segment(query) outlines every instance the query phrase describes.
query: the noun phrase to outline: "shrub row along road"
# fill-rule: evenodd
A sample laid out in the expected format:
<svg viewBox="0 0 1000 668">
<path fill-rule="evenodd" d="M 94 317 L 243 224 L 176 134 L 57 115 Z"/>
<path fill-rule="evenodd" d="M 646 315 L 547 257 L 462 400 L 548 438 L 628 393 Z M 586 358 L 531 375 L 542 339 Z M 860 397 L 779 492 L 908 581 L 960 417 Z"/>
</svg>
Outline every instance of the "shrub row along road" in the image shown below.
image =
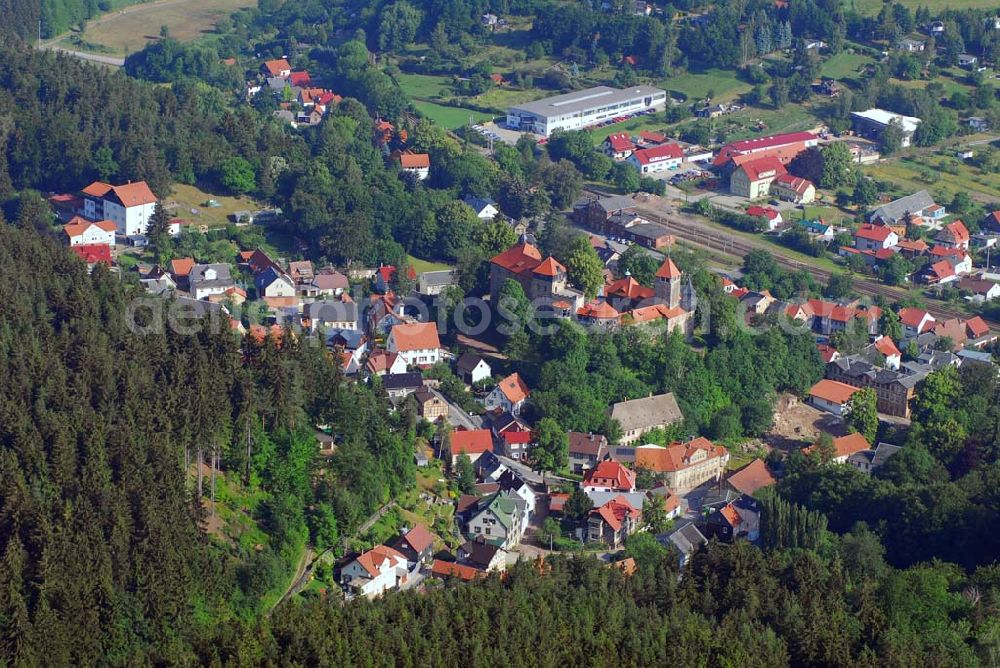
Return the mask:
<svg viewBox="0 0 1000 668">
<path fill-rule="evenodd" d="M 724 255 L 741 259 L 754 250 L 765 250 L 771 253 L 780 265 L 793 270 L 807 269 L 820 283 L 827 283 L 833 273 L 808 264 L 788 256 L 763 241 L 746 240 L 735 235 L 730 235 L 706 225 L 691 216 L 669 215 L 637 201 L 637 209 L 645 219 L 665 226 L 673 236 L 690 244 L 703 247 Z M 910 295 L 903 289 L 886 285 L 874 280 L 852 275 L 854 289 L 859 293 L 870 297 L 881 296 L 891 301 L 898 301 Z M 958 309 L 947 306 L 937 301 L 927 301 L 926 310 L 938 319 L 967 318 L 968 314 Z M 983 317 L 992 329 L 1000 327 L 1000 322 Z M 595 196 L 606 194 L 594 192 Z"/>
</svg>

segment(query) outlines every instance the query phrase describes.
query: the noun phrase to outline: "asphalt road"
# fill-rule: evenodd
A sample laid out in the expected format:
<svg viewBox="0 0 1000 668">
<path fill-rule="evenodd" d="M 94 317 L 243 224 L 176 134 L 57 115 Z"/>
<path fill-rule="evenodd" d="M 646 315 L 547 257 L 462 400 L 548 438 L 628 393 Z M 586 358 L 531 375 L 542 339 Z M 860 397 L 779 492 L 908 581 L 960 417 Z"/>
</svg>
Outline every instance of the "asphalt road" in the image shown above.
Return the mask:
<svg viewBox="0 0 1000 668">
<path fill-rule="evenodd" d="M 95 54 L 71 50 L 56 46 L 45 46 L 44 48 L 73 56 L 80 59 L 103 64 L 120 67 L 124 65 L 124 58 L 119 57 Z"/>
</svg>

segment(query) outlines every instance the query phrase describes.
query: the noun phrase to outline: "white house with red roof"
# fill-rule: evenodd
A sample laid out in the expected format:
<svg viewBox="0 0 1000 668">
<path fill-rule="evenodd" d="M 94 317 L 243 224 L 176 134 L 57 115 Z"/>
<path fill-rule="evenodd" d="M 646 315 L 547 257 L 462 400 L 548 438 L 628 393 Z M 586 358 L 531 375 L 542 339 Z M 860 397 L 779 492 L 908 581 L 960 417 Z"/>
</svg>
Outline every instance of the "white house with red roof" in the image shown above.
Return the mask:
<svg viewBox="0 0 1000 668">
<path fill-rule="evenodd" d="M 846 464 L 851 455 L 871 449 L 871 444 L 859 433 L 853 433 L 833 439 L 834 452 L 830 461 L 833 463 Z M 813 445 L 805 448 L 801 451 L 807 455 L 819 448 L 817 443 Z"/>
<path fill-rule="evenodd" d="M 771 193 L 780 199 L 793 202 L 797 204 L 807 204 L 815 201 L 816 191 L 815 185 L 809 180 L 789 174 L 783 174 L 776 177 L 771 186 Z"/>
<path fill-rule="evenodd" d="M 901 363 L 902 354 L 895 342 L 889 336 L 880 336 L 869 346 L 871 354 L 875 356 L 877 364 L 891 370 L 899 370 Z"/>
<path fill-rule="evenodd" d="M 265 61 L 262 65 L 261 72 L 270 77 L 275 77 L 288 78 L 291 73 L 291 66 L 286 58 Z"/>
<path fill-rule="evenodd" d="M 522 409 L 530 394 L 530 390 L 518 373 L 514 372 L 499 382 L 487 396 L 485 400 L 485 406 L 487 410 L 501 410 L 515 416 L 520 415 Z"/>
<path fill-rule="evenodd" d="M 106 220 L 95 222 L 89 221 L 79 216 L 75 216 L 62 228 L 70 246 L 89 245 L 101 245 L 114 246 L 117 227 L 114 222 Z"/>
<path fill-rule="evenodd" d="M 386 341 L 386 351 L 398 354 L 408 366 L 417 366 L 432 365 L 442 360 L 443 354 L 437 328 L 437 324 L 433 322 L 423 323 L 400 323 L 392 327 Z"/>
<path fill-rule="evenodd" d="M 627 162 L 639 170 L 642 175 L 675 169 L 684 161 L 684 151 L 679 145 L 671 143 L 637 150 L 629 156 Z"/>
<path fill-rule="evenodd" d="M 922 333 L 931 330 L 936 322 L 935 318 L 925 310 L 913 307 L 906 307 L 899 310 L 898 314 L 901 322 L 904 328 L 904 338 L 907 339 L 915 337 Z"/>
<path fill-rule="evenodd" d="M 730 190 L 733 194 L 751 199 L 769 196 L 771 184 L 777 176 L 788 173 L 786 168 L 777 157 L 769 157 L 771 156 L 747 161 L 734 170 L 730 179 Z"/>
<path fill-rule="evenodd" d="M 628 537 L 640 528 L 642 515 L 641 508 L 636 508 L 623 496 L 619 496 L 590 511 L 587 524 L 587 542 L 603 542 L 611 549 L 617 549 L 623 545 Z"/>
<path fill-rule="evenodd" d="M 767 221 L 767 230 L 773 230 L 784 221 L 780 211 L 771 207 L 766 207 L 755 205 L 747 208 L 746 212 L 750 217 L 762 218 Z"/>
<path fill-rule="evenodd" d="M 635 473 L 617 461 L 611 460 L 604 460 L 591 469 L 587 471 L 581 485 L 584 492 L 635 492 Z"/>
<path fill-rule="evenodd" d="M 876 251 L 891 248 L 897 245 L 900 236 L 888 226 L 884 225 L 866 224 L 860 226 L 854 235 L 856 249 L 862 251 Z"/>
<path fill-rule="evenodd" d="M 98 181 L 87 186 L 82 192 L 84 199 L 84 217 L 93 221 L 111 220 L 115 225 L 117 233 L 126 236 L 141 235 L 146 233 L 148 225 L 154 213 L 157 199 L 145 181 L 114 186 Z"/>
<path fill-rule="evenodd" d="M 809 402 L 816 407 L 837 416 L 843 416 L 846 412 L 846 408 L 851 398 L 860 388 L 837 381 L 826 379 L 821 379 L 809 390 L 808 395 Z"/>
<path fill-rule="evenodd" d="M 379 545 L 361 554 L 341 569 L 341 583 L 354 594 L 374 598 L 387 591 L 397 588 L 401 582 L 405 582 L 408 573 L 406 557 L 396 549 L 383 545 Z"/>
<path fill-rule="evenodd" d="M 423 180 L 428 178 L 431 165 L 429 153 L 419 153 L 403 152 L 398 157 L 399 164 L 402 171 L 414 174 L 418 179 Z"/>
<path fill-rule="evenodd" d="M 635 150 L 635 146 L 630 136 L 623 131 L 618 133 L 613 133 L 606 138 L 602 144 L 602 148 L 604 153 L 615 160 L 620 161 L 627 159 L 632 155 Z"/>
<path fill-rule="evenodd" d="M 726 164 L 736 155 L 746 155 L 800 145 L 804 148 L 818 145 L 818 136 L 809 132 L 794 132 L 762 137 L 739 140 L 726 145 L 721 148 L 713 161 L 714 166 L 720 167 Z"/>
<path fill-rule="evenodd" d="M 494 445 L 492 432 L 488 429 L 477 429 L 473 430 L 463 429 L 458 429 L 452 432 L 450 445 L 452 466 L 456 466 L 459 456 L 466 455 L 473 463 L 484 454 L 493 450 Z"/>
</svg>

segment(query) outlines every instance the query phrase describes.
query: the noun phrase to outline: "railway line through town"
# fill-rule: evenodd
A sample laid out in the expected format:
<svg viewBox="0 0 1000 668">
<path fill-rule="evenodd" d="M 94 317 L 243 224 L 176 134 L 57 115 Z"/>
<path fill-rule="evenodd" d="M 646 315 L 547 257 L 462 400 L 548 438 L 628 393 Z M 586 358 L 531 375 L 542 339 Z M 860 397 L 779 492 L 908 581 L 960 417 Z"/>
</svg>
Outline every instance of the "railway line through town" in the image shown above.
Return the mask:
<svg viewBox="0 0 1000 668">
<path fill-rule="evenodd" d="M 741 260 L 753 250 L 767 250 L 781 266 L 796 271 L 806 269 L 818 282 L 827 283 L 833 272 L 807 263 L 782 253 L 771 244 L 744 239 L 710 227 L 692 217 L 666 213 L 637 201 L 637 212 L 649 221 L 662 225 L 677 239 L 691 245 L 701 247 L 722 255 Z M 902 289 L 882 284 L 875 280 L 852 275 L 854 288 L 859 294 L 873 298 L 878 296 L 891 301 L 899 301 L 909 296 L 908 292 Z M 925 309 L 937 319 L 969 318 L 969 314 L 959 309 L 948 306 L 936 300 L 926 300 Z M 1000 329 L 1000 321 L 983 317 L 992 329 Z M 597 196 L 607 194 L 594 192 Z"/>
</svg>

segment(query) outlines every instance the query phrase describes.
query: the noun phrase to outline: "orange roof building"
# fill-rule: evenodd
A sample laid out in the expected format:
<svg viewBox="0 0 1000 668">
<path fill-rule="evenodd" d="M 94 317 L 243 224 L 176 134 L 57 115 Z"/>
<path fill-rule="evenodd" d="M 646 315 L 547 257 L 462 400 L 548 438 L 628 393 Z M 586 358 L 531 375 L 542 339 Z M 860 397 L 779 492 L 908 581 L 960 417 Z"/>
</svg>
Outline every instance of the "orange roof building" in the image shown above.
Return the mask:
<svg viewBox="0 0 1000 668">
<path fill-rule="evenodd" d="M 493 450 L 493 440 L 491 431 L 487 429 L 468 430 L 460 429 L 451 433 L 451 450 L 452 466 L 456 464 L 459 456 L 464 455 L 468 456 L 471 461 L 476 461 L 482 454 Z"/>
<path fill-rule="evenodd" d="M 755 459 L 737 471 L 733 472 L 726 480 L 727 485 L 734 491 L 740 494 L 752 495 L 762 488 L 774 485 L 777 481 L 762 459 Z"/>
<path fill-rule="evenodd" d="M 588 470 L 581 484 L 584 491 L 606 491 L 629 492 L 635 491 L 635 474 L 619 462 L 612 460 L 604 460 L 592 469 Z"/>
<path fill-rule="evenodd" d="M 84 198 L 83 216 L 92 221 L 109 220 L 115 224 L 118 233 L 127 236 L 144 234 L 155 210 L 157 198 L 145 181 L 133 182 L 116 186 L 97 181 L 92 183 L 81 191 Z"/>
<path fill-rule="evenodd" d="M 266 74 L 272 77 L 288 77 L 291 73 L 291 67 L 286 58 L 265 61 L 262 65 L 262 71 Z"/>
<path fill-rule="evenodd" d="M 552 257 L 543 258 L 537 247 L 525 241 L 521 241 L 490 259 L 490 293 L 493 300 L 497 299 L 504 282 L 508 279 L 514 280 L 521 285 L 529 299 L 554 296 L 565 291 L 567 278 L 566 268 Z"/>
<path fill-rule="evenodd" d="M 432 322 L 422 323 L 417 322 L 394 325 L 391 329 L 386 342 L 386 350 L 391 353 L 398 353 L 409 366 L 433 365 L 441 360 L 442 352 L 436 323 Z"/>
<path fill-rule="evenodd" d="M 715 444 L 702 436 L 685 443 L 674 443 L 667 447 L 652 445 L 639 446 L 635 450 L 635 468 L 643 468 L 664 475 L 666 485 L 675 493 L 683 493 L 711 480 L 719 480 L 724 472 L 730 457 L 727 448 Z"/>
<path fill-rule="evenodd" d="M 809 391 L 809 400 L 816 407 L 839 416 L 844 415 L 846 406 L 851 398 L 860 388 L 855 387 L 841 382 L 828 379 L 821 379 Z"/>
<path fill-rule="evenodd" d="M 838 463 L 845 463 L 850 456 L 856 453 L 871 449 L 871 444 L 859 433 L 853 433 L 833 439 L 833 443 L 835 452 L 831 461 Z M 818 443 L 803 449 L 803 453 L 807 455 L 818 449 Z"/>
</svg>

